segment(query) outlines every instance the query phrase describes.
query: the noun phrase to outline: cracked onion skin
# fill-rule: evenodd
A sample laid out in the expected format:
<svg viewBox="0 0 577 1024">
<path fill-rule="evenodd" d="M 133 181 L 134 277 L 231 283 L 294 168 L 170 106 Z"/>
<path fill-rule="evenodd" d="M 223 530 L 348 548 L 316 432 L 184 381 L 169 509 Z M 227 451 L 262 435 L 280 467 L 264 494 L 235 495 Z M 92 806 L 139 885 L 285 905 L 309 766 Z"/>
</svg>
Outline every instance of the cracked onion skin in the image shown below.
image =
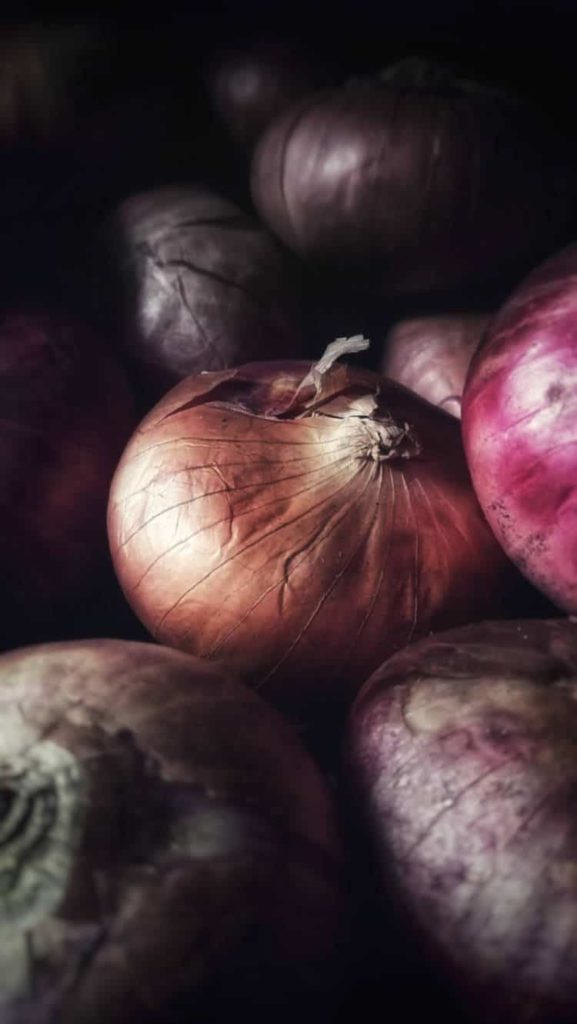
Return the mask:
<svg viewBox="0 0 577 1024">
<path fill-rule="evenodd" d="M 535 269 L 509 298 L 495 318 L 471 364 L 465 386 L 462 407 L 463 438 L 473 483 L 488 521 L 507 554 L 532 583 L 560 609 L 577 614 L 577 352 L 574 339 L 577 329 L 577 245 L 570 245 Z"/>
<path fill-rule="evenodd" d="M 36 628 L 73 608 L 96 588 L 107 557 L 106 510 L 110 483 L 119 458 L 136 422 L 133 397 L 120 366 L 101 340 L 85 324 L 60 311 L 33 310 L 29 307 L 0 315 L 0 569 L 2 580 L 0 628 L 0 644 L 10 646 L 36 638 Z"/>
<path fill-rule="evenodd" d="M 401 320 L 392 327 L 385 340 L 379 371 L 460 419 L 461 413 L 461 398 L 468 369 L 474 353 L 490 320 L 489 315 L 474 313 L 452 313 L 434 316 L 425 316 Z"/>
<path fill-rule="evenodd" d="M 127 198 L 112 216 L 105 232 L 103 270 L 108 274 L 111 323 L 120 321 L 128 353 L 147 394 L 156 402 L 174 384 L 191 373 L 228 368 L 254 359 L 294 357 L 302 353 L 295 271 L 290 257 L 258 222 L 227 199 L 201 186 L 189 185 L 155 189 Z"/>
<path fill-rule="evenodd" d="M 4 1024 L 170 1024 L 192 1019 L 228 1020 L 231 1007 L 246 1009 L 258 1020 L 308 997 L 320 997 L 340 927 L 340 857 L 331 804 L 322 777 L 286 722 L 257 696 L 219 668 L 153 644 L 100 640 L 28 647 L 0 656 L 0 1018 Z"/>
<path fill-rule="evenodd" d="M 168 394 L 145 418 L 125 450 L 112 483 L 108 516 L 110 548 L 118 579 L 133 610 L 157 640 L 210 659 L 223 659 L 273 702 L 298 713 L 346 702 L 384 657 L 426 631 L 484 617 L 498 605 L 507 615 L 513 569 L 492 536 L 473 493 L 461 448 L 458 423 L 406 390 L 368 370 L 345 365 L 316 363 L 262 363 L 188 378 Z"/>
<path fill-rule="evenodd" d="M 380 864 L 386 898 L 394 901 L 428 962 L 440 967 L 472 1019 L 500 1024 L 573 1024 L 577 1016 L 577 980 L 574 969 L 577 945 L 577 627 L 566 619 L 479 623 L 440 634 L 406 648 L 379 668 L 363 687 L 352 709 L 348 731 L 347 758 L 355 798 L 360 802 Z"/>
</svg>

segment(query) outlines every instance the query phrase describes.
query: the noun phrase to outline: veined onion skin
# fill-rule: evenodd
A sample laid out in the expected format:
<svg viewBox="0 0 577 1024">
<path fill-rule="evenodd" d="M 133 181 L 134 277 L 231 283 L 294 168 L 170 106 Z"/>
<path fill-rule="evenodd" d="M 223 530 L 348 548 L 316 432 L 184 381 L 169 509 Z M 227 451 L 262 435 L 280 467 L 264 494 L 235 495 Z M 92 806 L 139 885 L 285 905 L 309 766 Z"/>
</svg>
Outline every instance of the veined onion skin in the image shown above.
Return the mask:
<svg viewBox="0 0 577 1024">
<path fill-rule="evenodd" d="M 458 423 L 404 389 L 365 369 L 333 365 L 334 355 L 313 366 L 301 362 L 258 364 L 188 378 L 170 392 L 145 418 L 124 452 L 111 488 L 108 520 L 111 551 L 119 581 L 134 611 L 158 640 L 206 657 L 224 659 L 268 697 L 284 705 L 310 708 L 315 702 L 347 700 L 386 655 L 427 630 L 483 616 L 506 596 L 511 567 L 490 533 L 473 494 L 461 448 Z"/>
<path fill-rule="evenodd" d="M 577 787 L 577 627 L 571 621 L 554 619 L 480 623 L 438 634 L 408 647 L 380 667 L 361 690 L 351 712 L 346 746 L 351 792 L 367 826 L 366 841 L 371 840 L 378 857 L 387 907 L 393 902 L 428 964 L 449 982 L 454 1002 L 467 1009 L 467 1019 L 501 1024 L 572 1024 L 577 1015 L 577 983 L 574 966 L 577 949 L 577 832 L 575 806 Z"/>
<path fill-rule="evenodd" d="M 477 495 L 492 529 L 510 558 L 536 587 L 560 608 L 569 613 L 577 613 L 577 288 L 577 245 L 572 245 L 556 254 L 534 270 L 509 298 L 493 321 L 470 366 L 462 400 L 462 422 L 465 450 Z"/>
<path fill-rule="evenodd" d="M 332 990 L 335 952 L 341 922 L 340 853 L 330 795 L 317 769 L 286 722 L 263 701 L 220 668 L 154 644 L 97 640 L 26 648 L 0 656 L 0 1014 L 3 1024 L 158 1024 L 194 1019 L 224 1021 L 232 1006 L 241 1007 L 256 1021 Z"/>
</svg>

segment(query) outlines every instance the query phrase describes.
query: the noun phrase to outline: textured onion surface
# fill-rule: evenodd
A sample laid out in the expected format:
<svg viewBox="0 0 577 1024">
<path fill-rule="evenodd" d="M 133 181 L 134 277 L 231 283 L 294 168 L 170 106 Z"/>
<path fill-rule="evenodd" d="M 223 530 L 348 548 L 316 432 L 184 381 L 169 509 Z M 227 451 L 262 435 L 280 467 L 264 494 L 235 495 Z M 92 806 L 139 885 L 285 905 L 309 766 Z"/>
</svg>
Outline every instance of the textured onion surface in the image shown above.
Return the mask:
<svg viewBox="0 0 577 1024">
<path fill-rule="evenodd" d="M 577 246 L 570 246 L 546 261 L 525 280 L 494 319 L 471 365 L 463 396 L 462 410 L 464 443 L 475 489 L 489 522 L 505 550 L 526 576 L 558 606 L 570 612 L 577 612 L 577 324 Z"/>
<path fill-rule="evenodd" d="M 330 804 L 321 777 L 287 725 L 253 693 L 215 667 L 157 645 L 101 640 L 25 648 L 0 657 L 0 1014 L 3 1024 L 147 1024 L 191 1018 L 171 1015 L 171 1007 L 183 1010 L 212 982 L 211 1021 L 222 1001 L 271 1009 L 293 994 L 313 990 L 337 935 L 338 850 Z"/>
<path fill-rule="evenodd" d="M 110 222 L 108 237 L 112 264 L 116 266 L 119 307 L 124 319 L 127 343 L 136 361 L 147 370 L 151 386 L 156 383 L 156 398 L 185 375 L 224 368 L 254 359 L 290 357 L 301 353 L 300 337 L 296 327 L 296 293 L 292 286 L 288 257 L 261 224 L 224 198 L 204 188 L 193 186 L 157 189 L 131 197 L 120 206 Z"/>
<path fill-rule="evenodd" d="M 503 595 L 510 566 L 490 533 L 469 483 L 456 420 L 368 370 L 333 365 L 324 373 L 298 363 L 261 364 L 189 378 L 168 394 L 144 420 L 128 445 L 113 480 L 109 508 L 109 538 L 117 575 L 133 609 L 157 639 L 206 657 L 226 659 L 268 697 L 294 703 L 347 698 L 388 653 L 430 628 L 461 623 L 485 615 Z"/>
<path fill-rule="evenodd" d="M 562 620 L 481 623 L 443 633 L 411 646 L 382 665 L 362 689 L 351 714 L 349 738 L 350 766 L 376 840 L 388 893 L 396 898 L 425 943 L 425 951 L 442 963 L 476 1017 L 504 1024 L 571 1024 L 577 1016 L 577 981 L 574 968 L 577 948 L 577 626 Z"/>
<path fill-rule="evenodd" d="M 384 343 L 384 350 L 380 367 L 381 373 L 413 390 L 422 397 L 460 418 L 461 412 L 461 398 L 469 364 L 490 319 L 486 314 L 446 314 L 438 316 L 424 316 L 400 321 L 389 332 Z"/>
<path fill-rule="evenodd" d="M 253 200 L 263 220 L 290 247 L 312 262 L 343 271 L 383 293 L 405 293 L 447 289 L 498 276 L 520 259 L 524 266 L 554 243 L 568 215 L 570 190 L 559 184 L 563 164 L 554 143 L 522 106 L 486 88 L 453 81 L 435 82 L 435 69 L 408 61 L 391 70 L 387 81 L 352 81 L 340 89 L 312 94 L 273 121 L 256 145 L 251 174 Z"/>
<path fill-rule="evenodd" d="M 2 569 L 2 607 L 0 635 L 17 628 L 78 600 L 92 586 L 106 554 L 105 517 L 109 486 L 116 464 L 136 421 L 133 401 L 126 382 L 112 355 L 85 327 L 60 314 L 18 312 L 0 317 L 0 557 Z"/>
</svg>

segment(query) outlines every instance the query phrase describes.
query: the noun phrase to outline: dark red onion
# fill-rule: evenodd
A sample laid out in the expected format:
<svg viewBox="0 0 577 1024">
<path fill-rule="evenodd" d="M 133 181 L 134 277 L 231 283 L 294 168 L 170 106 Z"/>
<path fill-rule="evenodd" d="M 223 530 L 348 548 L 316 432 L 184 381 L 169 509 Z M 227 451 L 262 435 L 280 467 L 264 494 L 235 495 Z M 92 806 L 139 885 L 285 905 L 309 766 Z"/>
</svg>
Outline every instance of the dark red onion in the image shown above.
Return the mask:
<svg viewBox="0 0 577 1024">
<path fill-rule="evenodd" d="M 334 985 L 334 954 L 340 931 L 339 854 L 332 808 L 321 776 L 284 720 L 232 677 L 189 656 L 150 644 L 99 640 L 28 648 L 0 656 L 0 910 L 0 1015 L 4 1024 L 155 1024 L 192 1019 L 224 1021 L 233 1006 L 260 1021 L 328 993 Z"/>
<path fill-rule="evenodd" d="M 215 54 L 208 63 L 205 79 L 209 99 L 214 109 L 236 141 L 250 151 L 259 137 L 272 119 L 303 96 L 314 91 L 322 75 L 294 46 L 277 39 L 258 39 L 243 46 L 230 47 Z"/>
<path fill-rule="evenodd" d="M 482 616 L 510 598 L 510 567 L 484 521 L 469 482 L 456 421 L 399 386 L 361 368 L 333 365 L 338 355 L 367 347 L 363 339 L 340 339 L 315 366 L 301 362 L 263 363 L 190 377 L 168 394 L 146 417 L 126 449 L 112 484 L 109 511 L 109 538 L 117 575 L 131 606 L 157 640 L 210 658 L 224 658 L 266 696 L 290 707 L 336 706 L 349 697 L 385 656 L 420 633 Z"/>
<path fill-rule="evenodd" d="M 460 418 L 461 398 L 468 367 L 474 352 L 490 319 L 489 315 L 477 314 L 447 314 L 438 316 L 424 316 L 400 321 L 389 332 L 384 343 L 384 350 L 380 366 L 381 373 L 414 391 L 422 397 Z"/>
<path fill-rule="evenodd" d="M 495 279 L 538 256 L 555 242 L 568 217 L 573 195 L 563 179 L 562 153 L 547 127 L 522 104 L 495 90 L 452 78 L 445 70 L 409 59 L 389 70 L 380 81 L 351 81 L 342 88 L 309 96 L 275 120 L 260 140 L 253 159 L 252 188 L 254 201 L 265 223 L 290 247 L 316 265 L 329 267 L 350 279 L 388 294 L 440 291 Z"/>
<path fill-rule="evenodd" d="M 471 365 L 463 397 L 463 430 L 465 446 L 474 484 L 483 509 L 502 546 L 527 577 L 561 608 L 577 613 L 577 349 L 575 342 L 577 327 L 577 246 L 570 246 L 538 267 L 517 289 L 493 321 Z"/>
<path fill-rule="evenodd" d="M 157 398 L 177 381 L 191 373 L 225 368 L 258 358 L 270 359 L 301 354 L 301 341 L 296 325 L 296 298 L 289 260 L 272 237 L 253 219 L 229 201 L 199 186 L 158 189 L 133 197 L 122 204 L 112 220 L 108 236 L 110 257 L 118 269 L 118 313 L 123 319 L 128 347 L 152 396 Z"/>
<path fill-rule="evenodd" d="M 394 899 L 430 965 L 442 970 L 474 1019 L 502 1024 L 572 1024 L 577 1014 L 577 980 L 573 966 L 577 952 L 577 819 L 574 811 L 577 788 L 577 627 L 566 620 L 481 623 L 430 637 L 396 655 L 375 672 L 358 697 L 350 719 L 349 752 L 355 798 L 363 805 L 379 857 L 387 903 Z"/>
<path fill-rule="evenodd" d="M 79 603 L 95 584 L 106 555 L 105 513 L 109 485 L 119 456 L 134 425 L 134 405 L 125 380 L 115 360 L 87 328 L 61 314 L 21 312 L 0 316 L 0 557 L 2 577 L 1 643 L 13 643 L 16 636 L 26 635 L 31 625 Z"/>
</svg>

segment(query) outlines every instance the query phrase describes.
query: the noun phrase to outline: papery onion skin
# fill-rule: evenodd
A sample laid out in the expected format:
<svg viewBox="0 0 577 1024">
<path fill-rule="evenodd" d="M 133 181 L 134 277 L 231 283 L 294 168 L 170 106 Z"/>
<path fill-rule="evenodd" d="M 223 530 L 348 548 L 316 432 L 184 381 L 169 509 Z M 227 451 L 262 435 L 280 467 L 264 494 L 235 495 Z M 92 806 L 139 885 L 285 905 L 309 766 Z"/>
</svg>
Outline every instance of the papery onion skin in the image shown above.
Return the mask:
<svg viewBox="0 0 577 1024">
<path fill-rule="evenodd" d="M 391 329 L 385 339 L 380 368 L 381 373 L 414 391 L 419 395 L 460 419 L 461 397 L 470 361 L 490 320 L 490 316 L 485 314 L 455 314 L 426 316 L 402 320 Z"/>
<path fill-rule="evenodd" d="M 118 460 L 135 423 L 134 402 L 125 377 L 110 351 L 86 326 L 63 313 L 20 310 L 0 316 L 0 561 L 2 580 L 0 642 L 11 646 L 27 637 L 34 626 L 74 606 L 96 585 L 107 551 L 105 519 L 109 485 Z"/>
<path fill-rule="evenodd" d="M 233 1005 L 259 1015 L 321 993 L 340 929 L 339 849 L 332 806 L 323 779 L 290 727 L 257 696 L 219 668 L 157 645 L 101 640 L 28 647 L 0 657 L 0 861 L 3 883 L 0 899 L 0 1016 L 5 1024 L 159 1024 L 200 1014 L 200 1019 L 225 1020 L 217 1014 Z"/>
<path fill-rule="evenodd" d="M 410 647 L 385 663 L 365 684 L 352 709 L 347 742 L 347 762 L 357 805 L 361 805 L 379 858 L 386 897 L 395 901 L 428 962 L 443 970 L 473 1019 L 508 1024 L 571 1024 L 577 1013 L 577 983 L 574 966 L 577 949 L 577 833 L 575 807 L 577 784 L 577 627 L 567 620 L 487 622 L 439 634 Z"/>
<path fill-rule="evenodd" d="M 427 630 L 483 616 L 510 597 L 511 567 L 494 540 L 474 497 L 461 448 L 458 423 L 405 389 L 358 367 L 334 366 L 319 376 L 319 393 L 306 381 L 310 363 L 252 364 L 226 372 L 199 375 L 182 382 L 149 413 L 127 447 L 112 483 L 108 517 L 111 552 L 119 581 L 134 610 L 157 640 L 207 657 L 227 660 L 268 698 L 293 708 L 348 701 L 359 685 L 387 654 Z"/>
<path fill-rule="evenodd" d="M 152 190 L 127 199 L 112 216 L 107 234 L 108 256 L 116 270 L 117 300 L 110 313 L 124 323 L 124 334 L 129 352 L 154 400 L 188 374 L 225 368 L 257 358 L 278 358 L 301 354 L 300 332 L 296 329 L 297 299 L 288 258 L 266 230 L 227 199 L 200 186 L 179 186 Z"/>
<path fill-rule="evenodd" d="M 315 90 L 320 74 L 293 47 L 272 38 L 254 40 L 250 43 L 215 53 L 208 63 L 205 79 L 209 100 L 233 137 L 245 150 L 250 151 L 268 124 L 285 109 L 304 95 Z"/>
<path fill-rule="evenodd" d="M 560 608 L 572 613 L 577 613 L 577 354 L 575 339 L 577 331 L 577 246 L 573 245 L 553 256 L 527 277 L 496 316 L 471 364 L 463 395 L 462 418 L 464 443 L 473 481 L 483 510 L 502 546 L 524 574 Z"/>
<path fill-rule="evenodd" d="M 289 247 L 311 262 L 385 295 L 444 292 L 518 272 L 557 244 L 571 214 L 571 190 L 562 179 L 566 166 L 558 144 L 523 105 L 480 84 L 462 83 L 420 60 L 402 62 L 388 71 L 387 81 L 350 81 L 338 90 L 318 92 L 293 106 L 271 124 L 256 146 L 251 173 L 253 199 L 262 219 Z"/>
</svg>

